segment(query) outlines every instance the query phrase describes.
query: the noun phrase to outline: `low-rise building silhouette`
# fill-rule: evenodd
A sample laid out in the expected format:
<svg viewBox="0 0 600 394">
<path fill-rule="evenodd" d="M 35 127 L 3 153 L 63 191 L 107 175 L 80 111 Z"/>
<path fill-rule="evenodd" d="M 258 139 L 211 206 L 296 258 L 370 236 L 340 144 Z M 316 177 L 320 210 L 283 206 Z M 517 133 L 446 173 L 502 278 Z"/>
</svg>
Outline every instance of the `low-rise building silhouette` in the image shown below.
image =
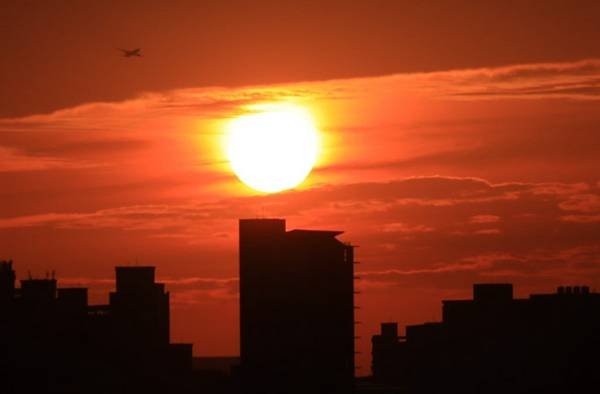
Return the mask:
<svg viewBox="0 0 600 394">
<path fill-rule="evenodd" d="M 590 292 L 588 287 L 559 287 L 555 294 L 535 294 L 526 299 L 514 299 L 512 284 L 475 284 L 473 290 L 473 300 L 443 300 L 443 318 L 441 322 L 407 326 L 405 337 L 399 336 L 396 323 L 383 323 L 380 334 L 372 338 L 372 369 L 374 382 L 406 387 L 412 392 L 491 393 L 575 392 L 586 387 L 597 387 L 600 380 L 595 361 L 600 350 L 600 294 Z"/>
<path fill-rule="evenodd" d="M 2 393 L 59 393 L 82 392 L 90 393 L 123 392 L 165 392 L 175 389 L 180 393 L 191 387 L 192 344 L 170 344 L 169 339 L 169 294 L 160 283 L 155 282 L 154 267 L 116 267 L 116 291 L 110 294 L 110 304 L 89 306 L 87 288 L 58 288 L 56 278 L 22 280 L 20 288 L 15 287 L 15 274 L 11 261 L 1 261 L 0 266 L 0 377 Z"/>
<path fill-rule="evenodd" d="M 240 219 L 240 290 L 241 362 L 242 390 L 246 393 L 327 393 L 351 393 L 354 379 L 354 356 L 353 247 L 336 239 L 341 232 L 333 231 L 286 230 L 284 219 Z"/>
</svg>

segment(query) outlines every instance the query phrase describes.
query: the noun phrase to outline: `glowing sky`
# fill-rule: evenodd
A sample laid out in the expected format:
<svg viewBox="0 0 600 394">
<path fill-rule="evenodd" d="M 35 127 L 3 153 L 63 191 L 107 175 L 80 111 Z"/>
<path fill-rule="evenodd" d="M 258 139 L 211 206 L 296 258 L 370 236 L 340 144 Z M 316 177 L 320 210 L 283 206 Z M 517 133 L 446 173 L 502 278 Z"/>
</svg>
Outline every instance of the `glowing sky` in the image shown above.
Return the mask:
<svg viewBox="0 0 600 394">
<path fill-rule="evenodd" d="M 600 195 L 600 147 L 598 143 L 600 61 L 464 70 L 242 88 L 201 88 L 150 94 L 121 102 L 87 104 L 54 112 L 0 121 L 0 178 L 5 186 L 0 193 L 0 247 L 5 257 L 14 259 L 20 275 L 56 269 L 62 284 L 91 285 L 94 302 L 105 301 L 114 265 L 138 262 L 155 265 L 172 292 L 174 340 L 195 341 L 197 354 L 231 354 L 237 352 L 237 311 L 236 288 L 237 259 L 236 218 L 264 215 L 287 218 L 290 227 L 346 230 L 343 239 L 357 243 L 363 291 L 359 299 L 363 336 L 368 338 L 381 320 L 394 319 L 404 324 L 437 317 L 440 297 L 465 296 L 473 281 L 514 281 L 519 292 L 550 290 L 555 284 L 580 282 L 599 287 Z M 323 154 L 313 173 L 298 190 L 266 196 L 258 195 L 240 183 L 230 171 L 221 144 L 225 122 L 255 103 L 291 101 L 311 108 L 323 133 Z M 363 340 L 360 349 L 368 352 L 368 340 Z"/>
<path fill-rule="evenodd" d="M 32 54 L 11 41 L 15 56 L 2 65 L 0 136 L 0 259 L 13 258 L 19 278 L 55 269 L 61 285 L 90 285 L 92 302 L 106 302 L 115 264 L 156 264 L 158 276 L 171 292 L 173 341 L 194 342 L 197 355 L 238 354 L 237 297 L 237 218 L 267 216 L 287 218 L 289 228 L 345 230 L 341 238 L 357 245 L 362 294 L 358 296 L 361 373 L 368 373 L 371 337 L 382 320 L 397 320 L 402 325 L 438 319 L 441 298 L 468 297 L 473 281 L 514 282 L 517 295 L 553 290 L 559 284 L 600 285 L 600 48 L 591 32 L 597 1 L 574 16 L 566 12 L 567 3 L 551 2 L 554 11 L 504 9 L 501 1 L 489 10 L 481 8 L 447 19 L 450 5 L 392 10 L 382 1 L 379 10 L 363 5 L 306 14 L 289 5 L 283 19 L 272 18 L 268 28 L 243 18 L 249 5 L 230 16 L 212 8 L 197 11 L 215 18 L 199 35 L 196 14 L 149 6 L 130 19 L 136 7 L 118 12 L 91 10 L 82 13 L 79 5 L 35 12 L 7 18 L 16 35 L 39 50 Z M 264 196 L 241 184 L 229 168 L 222 143 L 225 124 L 257 104 L 284 102 L 308 107 L 322 133 L 322 152 L 310 176 L 296 190 Z M 146 57 L 125 64 L 111 45 L 144 46 Z M 72 33 L 73 42 L 59 40 L 55 29 L 45 34 L 39 22 L 47 16 L 48 24 Z M 152 30 L 150 11 L 165 16 L 159 29 Z M 403 23 L 387 15 L 439 23 Z M 506 35 L 494 34 L 485 27 L 502 25 Z M 378 25 L 359 19 L 366 11 Z M 286 45 L 274 39 L 276 30 L 287 40 Z M 244 51 L 253 45 L 260 58 Z M 524 25 L 515 26 L 514 12 Z"/>
</svg>

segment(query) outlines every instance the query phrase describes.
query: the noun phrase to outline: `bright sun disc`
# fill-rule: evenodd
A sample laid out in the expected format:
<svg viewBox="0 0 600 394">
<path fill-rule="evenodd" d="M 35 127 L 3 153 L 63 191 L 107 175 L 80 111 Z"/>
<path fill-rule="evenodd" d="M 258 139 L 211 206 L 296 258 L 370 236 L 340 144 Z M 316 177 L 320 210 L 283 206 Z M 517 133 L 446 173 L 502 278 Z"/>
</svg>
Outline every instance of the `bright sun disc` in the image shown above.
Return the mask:
<svg viewBox="0 0 600 394">
<path fill-rule="evenodd" d="M 229 123 L 226 150 L 232 169 L 241 181 L 252 188 L 264 192 L 272 193 L 295 187 L 307 177 L 316 161 L 318 150 L 318 133 L 309 112 L 301 107 L 289 105 L 267 105 L 254 108 L 260 112 L 240 116 Z"/>
</svg>

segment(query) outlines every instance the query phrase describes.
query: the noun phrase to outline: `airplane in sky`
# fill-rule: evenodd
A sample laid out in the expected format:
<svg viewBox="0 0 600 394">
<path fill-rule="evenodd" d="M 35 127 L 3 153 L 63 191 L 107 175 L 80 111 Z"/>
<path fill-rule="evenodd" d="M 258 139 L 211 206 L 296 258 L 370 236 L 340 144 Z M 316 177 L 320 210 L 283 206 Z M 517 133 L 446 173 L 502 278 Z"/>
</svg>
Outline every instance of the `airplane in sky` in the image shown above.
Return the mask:
<svg viewBox="0 0 600 394">
<path fill-rule="evenodd" d="M 141 54 L 141 48 L 138 48 L 130 50 L 118 48 L 119 50 L 123 52 L 123 56 L 126 57 L 135 57 L 135 56 L 139 57 L 143 56 Z"/>
</svg>

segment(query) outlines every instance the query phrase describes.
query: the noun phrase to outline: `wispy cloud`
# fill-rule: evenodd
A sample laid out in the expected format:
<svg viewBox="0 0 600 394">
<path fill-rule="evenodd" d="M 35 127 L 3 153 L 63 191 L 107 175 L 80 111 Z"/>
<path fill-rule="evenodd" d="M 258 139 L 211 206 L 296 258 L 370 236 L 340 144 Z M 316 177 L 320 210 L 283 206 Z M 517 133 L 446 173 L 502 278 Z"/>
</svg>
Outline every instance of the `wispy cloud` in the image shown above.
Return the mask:
<svg viewBox="0 0 600 394">
<path fill-rule="evenodd" d="M 470 222 L 476 224 L 481 224 L 494 223 L 499 221 L 500 217 L 496 215 L 482 214 L 478 215 L 475 215 L 470 218 Z"/>
<path fill-rule="evenodd" d="M 155 280 L 159 283 L 164 283 L 167 289 L 171 294 L 171 301 L 174 306 L 183 305 L 194 305 L 216 299 L 235 299 L 238 297 L 239 283 L 238 277 L 230 278 L 188 277 L 181 277 L 177 278 L 160 276 Z M 109 292 L 115 290 L 115 280 L 107 278 L 81 277 L 59 277 L 57 277 L 59 287 L 86 287 L 94 295 L 93 299 L 100 298 L 106 299 Z"/>
<path fill-rule="evenodd" d="M 59 157 L 40 155 L 29 155 L 18 150 L 0 146 L 0 172 L 13 172 L 36 171 L 40 171 L 62 169 L 81 169 L 95 166 L 82 160 L 74 161 Z"/>
</svg>

